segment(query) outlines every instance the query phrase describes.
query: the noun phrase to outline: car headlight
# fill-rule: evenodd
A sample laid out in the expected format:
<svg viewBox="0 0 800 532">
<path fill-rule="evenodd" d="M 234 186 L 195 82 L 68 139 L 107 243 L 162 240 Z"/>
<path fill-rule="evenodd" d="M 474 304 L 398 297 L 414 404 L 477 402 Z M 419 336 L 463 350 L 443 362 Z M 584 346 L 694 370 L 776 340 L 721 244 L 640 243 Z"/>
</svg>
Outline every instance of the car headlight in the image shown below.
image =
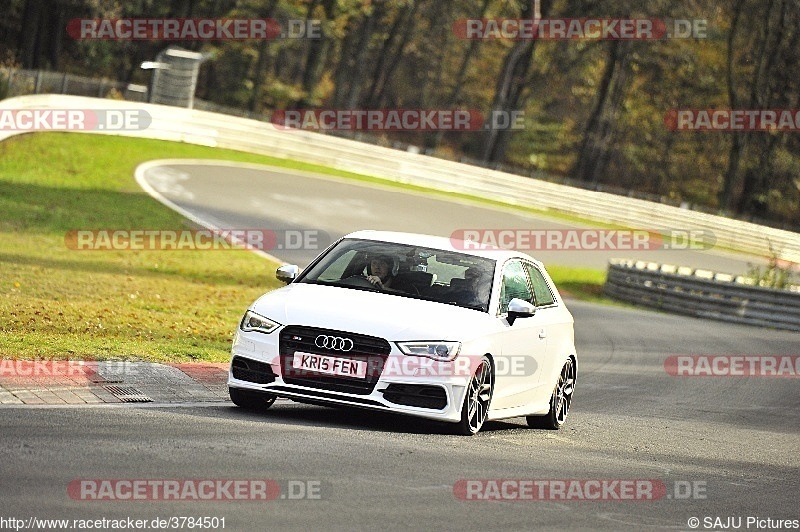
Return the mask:
<svg viewBox="0 0 800 532">
<path fill-rule="evenodd" d="M 256 313 L 248 310 L 245 314 L 240 324 L 240 328 L 242 331 L 249 332 L 254 331 L 269 334 L 282 325 Z"/>
<path fill-rule="evenodd" d="M 405 355 L 426 357 L 441 361 L 451 361 L 455 359 L 459 352 L 461 346 L 460 342 L 430 341 L 418 341 L 414 342 L 398 342 L 397 346 Z"/>
</svg>

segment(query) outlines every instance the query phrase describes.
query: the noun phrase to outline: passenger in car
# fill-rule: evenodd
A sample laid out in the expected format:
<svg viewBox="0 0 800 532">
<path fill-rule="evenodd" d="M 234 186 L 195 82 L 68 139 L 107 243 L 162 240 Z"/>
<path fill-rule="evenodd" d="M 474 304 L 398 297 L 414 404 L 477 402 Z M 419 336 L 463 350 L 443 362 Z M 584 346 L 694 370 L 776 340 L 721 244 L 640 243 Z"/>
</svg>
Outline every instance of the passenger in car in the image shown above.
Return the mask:
<svg viewBox="0 0 800 532">
<path fill-rule="evenodd" d="M 488 301 L 490 287 L 487 273 L 476 267 L 470 267 L 464 273 L 464 278 L 454 278 L 450 280 L 451 296 L 451 300 L 459 304 L 470 306 L 484 307 Z"/>
</svg>

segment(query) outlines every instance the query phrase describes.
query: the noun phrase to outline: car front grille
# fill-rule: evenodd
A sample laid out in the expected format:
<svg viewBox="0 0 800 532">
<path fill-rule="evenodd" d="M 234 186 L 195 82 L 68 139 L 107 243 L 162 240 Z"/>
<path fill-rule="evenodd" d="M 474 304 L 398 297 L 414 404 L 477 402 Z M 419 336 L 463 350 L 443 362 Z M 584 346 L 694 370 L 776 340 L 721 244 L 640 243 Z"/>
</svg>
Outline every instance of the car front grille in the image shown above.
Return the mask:
<svg viewBox="0 0 800 532">
<path fill-rule="evenodd" d="M 391 349 L 390 344 L 385 339 L 343 331 L 301 326 L 287 326 L 281 332 L 279 342 L 282 373 L 284 382 L 318 389 L 363 395 L 368 395 L 372 392 L 383 370 L 384 365 Z M 292 366 L 294 355 L 296 351 L 348 360 L 367 362 L 367 373 L 365 378 L 325 374 L 298 370 Z M 330 339 L 326 343 L 320 337 Z"/>
</svg>

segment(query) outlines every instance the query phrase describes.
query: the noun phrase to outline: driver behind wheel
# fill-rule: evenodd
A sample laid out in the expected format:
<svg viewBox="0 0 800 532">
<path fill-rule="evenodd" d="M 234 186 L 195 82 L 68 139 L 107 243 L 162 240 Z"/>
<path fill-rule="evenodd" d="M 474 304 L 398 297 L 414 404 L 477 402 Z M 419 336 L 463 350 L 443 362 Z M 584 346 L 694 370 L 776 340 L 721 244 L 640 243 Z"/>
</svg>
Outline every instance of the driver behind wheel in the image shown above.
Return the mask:
<svg viewBox="0 0 800 532">
<path fill-rule="evenodd" d="M 389 290 L 397 272 L 397 262 L 391 257 L 387 255 L 379 255 L 371 259 L 367 269 L 367 279 L 373 286 L 382 290 Z"/>
</svg>

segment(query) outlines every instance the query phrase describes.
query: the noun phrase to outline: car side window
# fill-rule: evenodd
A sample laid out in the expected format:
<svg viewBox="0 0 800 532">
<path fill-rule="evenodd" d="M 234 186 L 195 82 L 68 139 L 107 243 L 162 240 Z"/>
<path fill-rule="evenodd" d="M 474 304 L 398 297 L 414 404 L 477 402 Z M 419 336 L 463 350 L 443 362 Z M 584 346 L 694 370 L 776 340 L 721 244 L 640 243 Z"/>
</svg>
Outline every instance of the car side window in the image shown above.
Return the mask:
<svg viewBox="0 0 800 532">
<path fill-rule="evenodd" d="M 528 280 L 526 269 L 522 262 L 514 260 L 509 262 L 504 266 L 501 286 L 500 303 L 500 313 L 506 313 L 511 299 L 518 298 L 533 303 L 533 295 Z"/>
<path fill-rule="evenodd" d="M 357 253 L 351 250 L 344 253 L 335 259 L 332 263 L 328 265 L 318 278 L 320 281 L 338 281 L 343 277 L 348 266 L 353 260 Z"/>
<path fill-rule="evenodd" d="M 538 268 L 531 264 L 526 264 L 526 266 L 533 289 L 535 297 L 535 302 L 537 306 L 546 306 L 554 304 L 555 300 L 546 280 Z"/>
</svg>

